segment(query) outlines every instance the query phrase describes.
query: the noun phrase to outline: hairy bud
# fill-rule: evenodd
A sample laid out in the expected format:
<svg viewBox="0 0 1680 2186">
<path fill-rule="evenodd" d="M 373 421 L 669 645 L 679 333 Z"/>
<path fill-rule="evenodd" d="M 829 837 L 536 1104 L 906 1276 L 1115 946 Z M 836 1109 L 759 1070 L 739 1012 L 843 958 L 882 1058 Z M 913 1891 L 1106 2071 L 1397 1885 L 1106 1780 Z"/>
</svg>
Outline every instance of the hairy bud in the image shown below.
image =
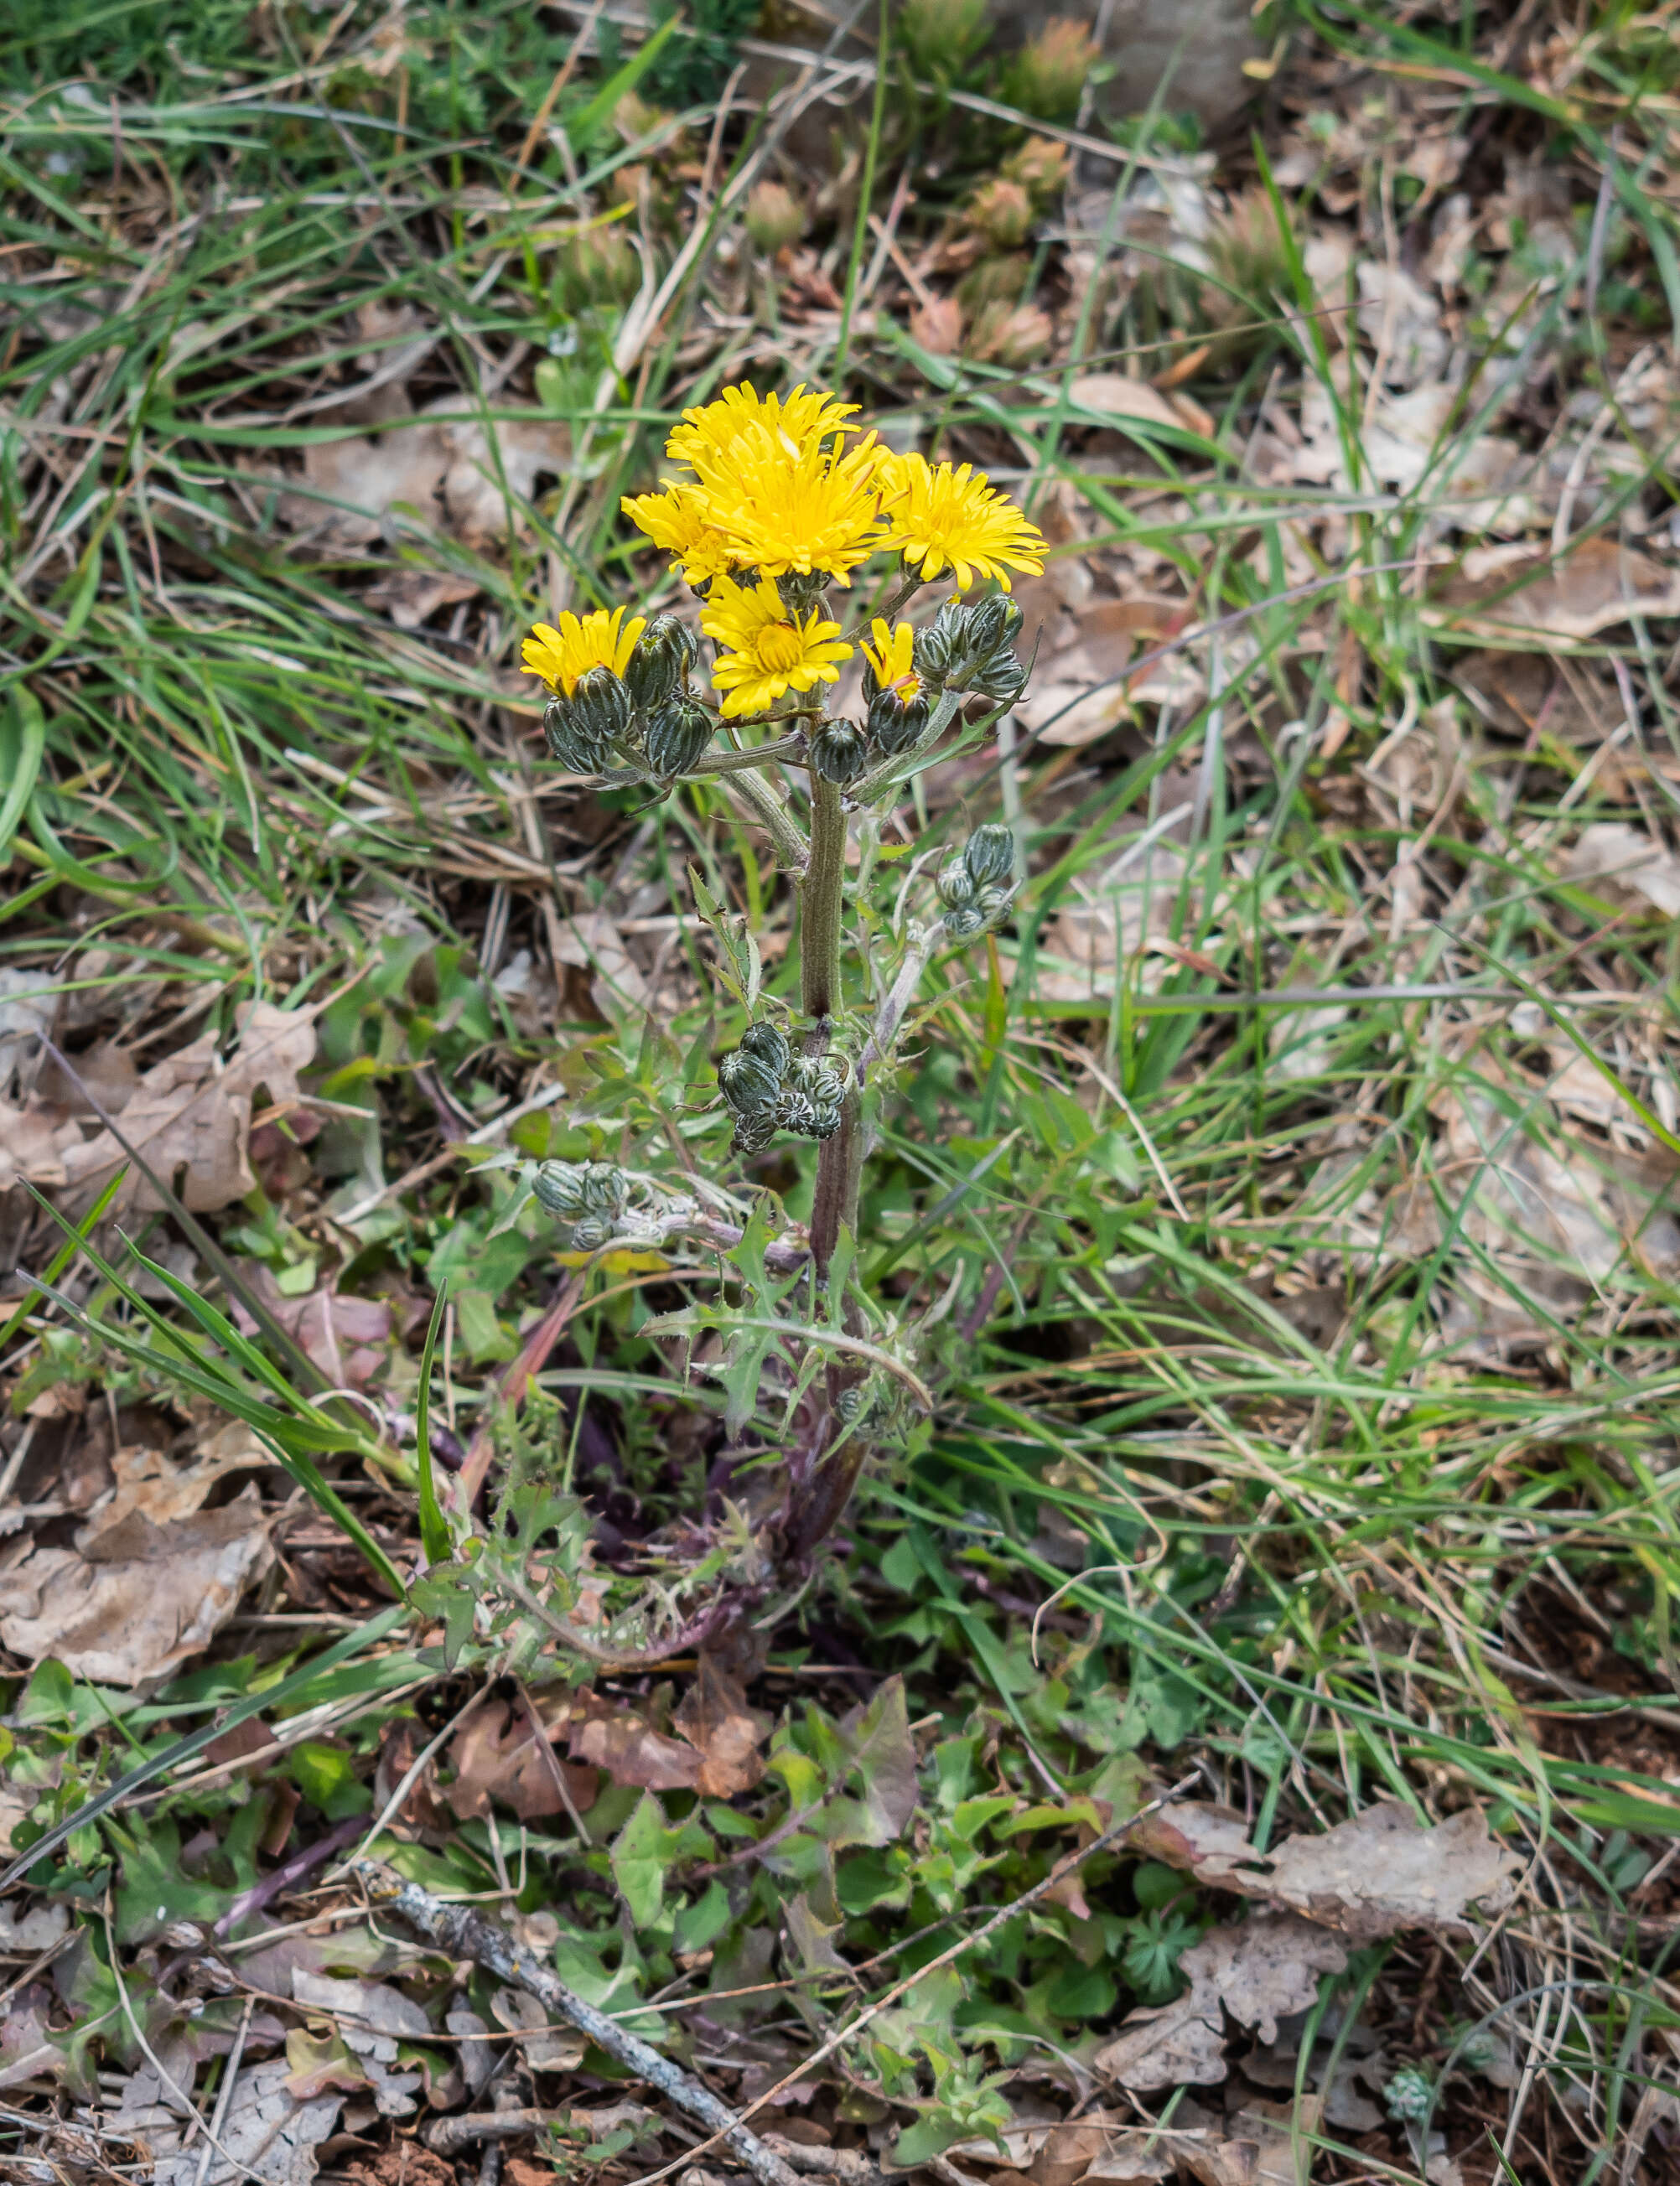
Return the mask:
<svg viewBox="0 0 1680 2186">
<path fill-rule="evenodd" d="M 973 902 L 977 892 L 975 882 L 963 857 L 959 856 L 947 862 L 939 873 L 936 884 L 941 901 L 948 910 L 965 907 Z"/>
<path fill-rule="evenodd" d="M 857 778 L 865 770 L 868 752 L 862 735 L 854 724 L 842 719 L 826 721 L 810 737 L 807 756 L 812 771 L 827 781 L 842 786 Z"/>
<path fill-rule="evenodd" d="M 570 1250 L 591 1252 L 598 1250 L 611 1242 L 615 1233 L 614 1217 L 604 1213 L 585 1215 L 574 1225 L 570 1241 Z"/>
<path fill-rule="evenodd" d="M 632 649 L 622 680 L 634 709 L 646 712 L 659 708 L 683 688 L 698 653 L 698 642 L 692 630 L 673 615 L 660 614 L 653 618 Z"/>
<path fill-rule="evenodd" d="M 757 1059 L 773 1073 L 778 1083 L 788 1074 L 792 1058 L 789 1042 L 778 1027 L 767 1020 L 753 1024 L 743 1035 L 739 1045 L 739 1051 Z"/>
<path fill-rule="evenodd" d="M 716 717 L 704 706 L 685 696 L 676 697 L 655 709 L 647 719 L 643 750 L 646 765 L 652 775 L 669 782 L 691 772 L 711 742 L 716 726 Z"/>
<path fill-rule="evenodd" d="M 882 754 L 891 757 L 913 746 L 926 730 L 930 715 L 927 703 L 919 697 L 906 701 L 891 689 L 878 689 L 870 702 L 867 726 L 869 743 Z"/>
<path fill-rule="evenodd" d="M 576 1219 L 586 1215 L 604 1214 L 614 1217 L 623 1212 L 629 1197 L 629 1183 L 623 1172 L 612 1163 L 596 1162 L 582 1164 L 551 1160 L 539 1165 L 533 1181 L 534 1196 L 546 1212 L 559 1218 Z"/>
<path fill-rule="evenodd" d="M 550 698 L 545 705 L 542 721 L 545 740 L 551 756 L 570 772 L 587 776 L 604 771 L 609 759 L 608 746 L 588 737 L 570 700 L 558 696 Z"/>
<path fill-rule="evenodd" d="M 1014 872 L 1015 839 L 1012 830 L 1004 825 L 987 824 L 974 831 L 964 848 L 962 859 L 976 888 L 1009 881 Z"/>
<path fill-rule="evenodd" d="M 726 1101 L 739 1117 L 756 1116 L 773 1108 L 781 1089 L 781 1074 L 761 1057 L 744 1047 L 722 1056 L 717 1065 L 718 1085 Z"/>
</svg>

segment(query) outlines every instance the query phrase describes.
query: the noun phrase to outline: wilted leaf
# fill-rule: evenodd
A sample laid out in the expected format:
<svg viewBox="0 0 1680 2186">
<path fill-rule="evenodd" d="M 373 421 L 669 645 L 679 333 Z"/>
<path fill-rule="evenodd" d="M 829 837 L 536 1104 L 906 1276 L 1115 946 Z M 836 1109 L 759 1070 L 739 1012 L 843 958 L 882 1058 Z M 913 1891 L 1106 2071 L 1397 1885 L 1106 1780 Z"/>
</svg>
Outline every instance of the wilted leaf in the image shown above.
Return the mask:
<svg viewBox="0 0 1680 2186">
<path fill-rule="evenodd" d="M 300 2004 L 330 2015 L 338 2038 L 357 2061 L 371 2086 L 376 2107 L 384 2116 L 402 2116 L 414 2109 L 413 2096 L 421 2080 L 418 2071 L 393 2072 L 400 2041 L 425 2040 L 432 2032 L 425 2013 L 418 2004 L 389 1985 L 330 1977 L 300 1967 L 293 1970 L 293 1995 Z"/>
<path fill-rule="evenodd" d="M 905 1690 L 902 1676 L 887 1679 L 867 1703 L 854 1707 L 841 1721 L 837 1729 L 861 1783 L 861 1802 L 837 1802 L 834 1812 L 839 1830 L 826 1832 L 836 1845 L 857 1844 L 882 1847 L 897 1841 L 913 1815 L 919 1796 L 915 1746 L 909 1732 Z"/>
<path fill-rule="evenodd" d="M 1098 2073 L 1127 2088 L 1143 2090 L 1173 2085 L 1215 2083 L 1227 2077 L 1225 2015 L 1256 2031 L 1262 2043 L 1275 2040 L 1278 2019 L 1308 2008 L 1317 1999 L 1318 1975 L 1344 1970 L 1346 1953 L 1333 1938 L 1295 1915 L 1260 1913 L 1238 1927 L 1216 1927 L 1182 1956 L 1179 1970 L 1190 1981 L 1185 1995 L 1163 2008 L 1132 2011 L 1115 2038 L 1102 2046 L 1094 2060 Z"/>
<path fill-rule="evenodd" d="M 138 1508 L 92 1539 L 85 1550 L 35 1547 L 21 1563 L 0 1577 L 0 1641 L 31 1664 L 52 1656 L 81 1679 L 129 1687 L 155 1679 L 202 1651 L 233 1614 L 245 1588 L 266 1572 L 272 1561 L 266 1514 L 250 1489 L 225 1506 L 157 1525 Z"/>
<path fill-rule="evenodd" d="M 1178 1803 L 1139 1824 L 1134 1841 L 1150 1856 L 1193 1874 L 1204 1886 L 1229 1891 L 1291 1909 L 1361 1942 L 1418 1927 L 1464 1933 L 1466 1909 L 1474 1903 L 1490 1916 L 1509 1903 L 1520 1858 L 1491 1839 L 1482 1810 L 1468 1807 L 1428 1829 L 1397 1802 L 1379 1802 L 1319 1836 L 1294 1835 L 1263 1854 L 1249 1844 L 1240 1817 L 1230 1809 L 1210 1804 Z"/>
<path fill-rule="evenodd" d="M 313 1059 L 316 1036 L 310 1015 L 261 1002 L 240 1006 L 239 1045 L 225 1062 L 218 1057 L 215 1035 L 206 1034 L 144 1072 L 116 1118 L 124 1136 L 166 1185 L 173 1185 L 193 1212 L 216 1211 L 249 1194 L 256 1183 L 247 1157 L 251 1099 L 260 1086 L 281 1102 L 299 1098 L 298 1073 Z M 36 1104 L 20 1111 L 0 1108 L 0 1188 L 22 1177 L 41 1187 L 66 1189 L 76 1209 L 88 1206 L 128 1156 L 110 1129 L 83 1141 L 78 1125 L 60 1109 Z M 131 1167 L 113 1202 L 113 1212 L 156 1211 L 162 1203 L 137 1168 Z"/>
<path fill-rule="evenodd" d="M 672 1724 L 698 1757 L 694 1785 L 702 1795 L 725 1799 L 751 1788 L 764 1774 L 764 1763 L 758 1749 L 768 1724 L 747 1707 L 740 1679 L 719 1664 L 715 1655 L 702 1650 L 694 1681 L 675 1712 Z"/>
<path fill-rule="evenodd" d="M 587 2045 L 584 2037 L 569 2026 L 551 2026 L 542 2004 L 525 1993 L 503 1987 L 495 1992 L 490 2007 L 499 2025 L 520 2036 L 520 2048 L 531 2070 L 570 2071 L 581 2064 Z"/>
<path fill-rule="evenodd" d="M 1644 831 L 1624 822 L 1595 822 L 1583 829 L 1567 860 L 1565 871 L 1571 880 L 1586 883 L 1609 882 L 1617 889 L 1636 894 L 1669 917 L 1680 916 L 1680 860 L 1653 841 Z"/>
<path fill-rule="evenodd" d="M 540 1819 L 568 1812 L 568 1802 L 560 1788 L 562 1778 L 573 1810 L 581 1811 L 593 1804 L 598 1787 L 595 1770 L 561 1763 L 548 1742 L 551 1734 L 523 1709 L 494 1705 L 480 1707 L 458 1733 L 450 1753 L 457 1777 L 444 1796 L 460 1818 L 488 1815 L 492 1799 L 508 1806 L 524 1820 Z"/>
<path fill-rule="evenodd" d="M 1456 627 L 1486 628 L 1501 632 L 1518 630 L 1554 641 L 1579 642 L 1636 617 L 1655 619 L 1680 617 L 1680 569 L 1600 534 L 1575 544 L 1560 561 L 1528 549 L 1490 549 L 1464 557 L 1464 575 L 1445 587 L 1437 614 Z"/>
</svg>

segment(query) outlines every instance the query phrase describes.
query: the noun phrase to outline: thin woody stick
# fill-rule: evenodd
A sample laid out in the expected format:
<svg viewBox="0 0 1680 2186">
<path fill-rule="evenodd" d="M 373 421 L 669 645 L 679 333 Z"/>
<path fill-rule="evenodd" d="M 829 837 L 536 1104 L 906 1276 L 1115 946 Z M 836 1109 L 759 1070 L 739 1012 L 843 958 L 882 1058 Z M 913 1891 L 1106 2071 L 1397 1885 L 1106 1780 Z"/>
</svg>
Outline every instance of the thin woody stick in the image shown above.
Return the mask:
<svg viewBox="0 0 1680 2186">
<path fill-rule="evenodd" d="M 708 2089 L 647 2043 L 578 1996 L 508 1933 L 469 1907 L 445 1903 L 415 1885 L 406 1883 L 380 1862 L 358 1861 L 353 1869 L 375 1902 L 393 1909 L 420 1933 L 456 1958 L 468 1958 L 536 1998 L 550 2014 L 567 2020 L 609 2054 L 711 2130 L 713 2136 L 704 2147 L 724 2144 L 764 2186 L 799 2186 L 792 2169 Z"/>
</svg>

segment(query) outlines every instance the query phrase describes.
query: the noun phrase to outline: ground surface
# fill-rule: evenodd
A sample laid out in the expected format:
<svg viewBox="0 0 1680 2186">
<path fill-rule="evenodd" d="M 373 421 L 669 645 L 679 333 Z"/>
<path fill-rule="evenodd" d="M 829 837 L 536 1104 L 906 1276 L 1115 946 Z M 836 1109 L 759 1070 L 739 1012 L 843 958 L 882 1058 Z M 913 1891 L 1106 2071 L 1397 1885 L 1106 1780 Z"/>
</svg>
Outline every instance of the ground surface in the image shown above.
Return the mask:
<svg viewBox="0 0 1680 2186">
<path fill-rule="evenodd" d="M 779 2133 L 808 2174 L 1054 2186 L 1166 2178 L 1658 2182 L 1680 2164 L 1677 1919 L 1680 1057 L 1672 998 L 1679 894 L 1674 18 L 1611 3 L 1263 10 L 1246 111 L 1210 142 L 1172 98 L 1116 124 L 1071 32 L 1010 59 L 958 5 L 895 10 L 891 68 L 812 5 L 696 8 L 688 40 L 620 8 L 149 4 L 54 11 L 30 0 L 1 31 L 0 514 L 7 532 L 0 792 L 0 1267 L 3 1807 L 17 1867 L 0 1911 L 0 2129 L 18 2178 L 409 2181 L 643 2175 L 685 2156 L 670 2106 L 520 1993 L 370 1910 L 340 1862 L 373 1848 L 430 1891 L 480 1901 L 578 1988 Z M 649 1319 L 744 1293 L 712 1253 L 581 1254 L 516 1191 L 522 1162 L 599 1156 L 694 1175 L 779 1226 L 810 1212 L 809 1146 L 732 1164 L 711 1064 L 739 1029 L 688 875 L 749 920 L 775 991 L 797 906 L 767 844 L 718 788 L 601 794 L 548 760 L 517 643 L 533 614 L 676 596 L 622 518 L 677 409 L 738 378 L 842 386 L 892 441 L 982 465 L 1029 506 L 1057 551 L 1019 592 L 1038 652 L 1005 744 L 927 774 L 889 825 L 854 917 L 884 919 L 919 855 L 998 815 L 1020 821 L 1028 878 L 992 946 L 938 962 L 867 1186 L 858 1272 L 902 1374 L 871 1385 L 871 1465 L 835 1535 L 801 1563 L 777 1530 L 784 1361 L 735 1434 L 716 1337 L 645 1334 Z M 413 1578 L 418 1411 L 441 1466 L 489 1479 L 481 1561 Z M 801 2077 L 823 2037 L 1166 1788 L 1177 1802 L 1074 1868 Z M 486 2137 L 508 2105 L 553 2120 Z"/>
</svg>

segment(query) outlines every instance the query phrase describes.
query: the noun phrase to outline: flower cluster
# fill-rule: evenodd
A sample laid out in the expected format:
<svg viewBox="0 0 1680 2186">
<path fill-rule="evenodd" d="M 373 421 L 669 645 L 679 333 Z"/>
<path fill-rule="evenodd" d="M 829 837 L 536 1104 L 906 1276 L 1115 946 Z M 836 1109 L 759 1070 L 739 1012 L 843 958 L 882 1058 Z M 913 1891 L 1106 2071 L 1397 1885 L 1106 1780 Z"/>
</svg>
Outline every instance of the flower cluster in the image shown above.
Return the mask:
<svg viewBox="0 0 1680 2186">
<path fill-rule="evenodd" d="M 716 732 L 715 716 L 688 692 L 688 677 L 699 649 L 693 633 L 673 615 L 625 619 L 623 608 L 579 617 L 564 613 L 559 630 L 540 624 L 524 644 L 524 666 L 545 680 L 551 692 L 542 720 L 551 755 L 574 772 L 649 780 L 664 786 L 694 771 Z"/>
<path fill-rule="evenodd" d="M 944 909 L 943 926 L 952 941 L 966 942 L 997 923 L 1008 911 L 1014 898 L 1013 881 L 1016 851 L 1014 835 L 1007 826 L 986 825 L 975 830 L 962 852 L 946 865 L 938 877 L 938 893 Z"/>
<path fill-rule="evenodd" d="M 550 1160 L 538 1165 L 531 1188 L 543 1211 L 571 1225 L 567 1249 L 594 1252 L 609 1243 L 615 1236 L 630 1205 L 632 1186 L 622 1170 L 610 1163 L 598 1162 L 579 1164 Z"/>
<path fill-rule="evenodd" d="M 733 1152 L 760 1152 L 778 1129 L 821 1141 L 838 1129 L 851 1073 L 843 1058 L 830 1053 L 815 1057 L 795 1055 L 780 1029 L 766 1020 L 750 1027 L 737 1049 L 722 1056 L 717 1065 L 718 1085 L 734 1118 Z"/>
<path fill-rule="evenodd" d="M 984 578 L 1009 590 L 1012 571 L 1042 572 L 1044 540 L 1020 510 L 968 465 L 930 464 L 919 453 L 895 454 L 851 423 L 857 407 L 801 385 L 785 399 L 741 385 L 688 412 L 667 442 L 667 454 L 686 471 L 658 493 L 626 498 L 623 509 L 707 598 L 701 627 L 721 649 L 713 677 L 726 716 L 747 716 L 835 680 L 851 648 L 820 604 L 829 583 L 848 588 L 859 566 L 876 553 L 896 552 L 913 582 L 935 582 L 948 572 L 962 591 Z"/>
</svg>

